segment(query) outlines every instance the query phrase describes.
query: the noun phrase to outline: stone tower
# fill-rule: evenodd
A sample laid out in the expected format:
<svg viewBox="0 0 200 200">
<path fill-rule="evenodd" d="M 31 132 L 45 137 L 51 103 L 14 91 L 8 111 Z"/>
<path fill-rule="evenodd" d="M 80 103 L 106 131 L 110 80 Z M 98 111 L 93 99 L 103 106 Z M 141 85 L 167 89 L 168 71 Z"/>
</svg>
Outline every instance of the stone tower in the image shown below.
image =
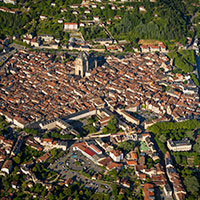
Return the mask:
<svg viewBox="0 0 200 200">
<path fill-rule="evenodd" d="M 87 55 L 86 57 L 82 51 L 81 54 L 76 58 L 75 63 L 75 75 L 80 75 L 78 76 L 84 77 L 86 70 Z"/>
<path fill-rule="evenodd" d="M 95 63 L 95 59 L 89 55 L 89 54 L 85 52 L 81 52 L 79 56 L 76 58 L 75 63 L 75 75 L 77 75 L 83 77 L 86 75 L 84 74 L 90 70 L 88 69 L 91 69 L 95 67 L 96 67 L 97 63 Z"/>
</svg>

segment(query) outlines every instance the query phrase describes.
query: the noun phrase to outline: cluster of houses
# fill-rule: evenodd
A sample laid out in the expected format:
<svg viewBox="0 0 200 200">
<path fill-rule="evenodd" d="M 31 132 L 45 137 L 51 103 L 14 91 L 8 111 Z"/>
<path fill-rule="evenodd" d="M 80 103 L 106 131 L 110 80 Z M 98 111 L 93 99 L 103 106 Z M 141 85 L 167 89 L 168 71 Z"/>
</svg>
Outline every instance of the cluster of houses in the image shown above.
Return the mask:
<svg viewBox="0 0 200 200">
<path fill-rule="evenodd" d="M 67 134 L 71 134 L 77 136 L 79 134 L 70 124 L 63 120 L 59 118 L 53 118 L 53 119 L 41 121 L 39 125 L 39 128 L 44 129 L 50 130 L 53 129 L 58 128 L 62 129 L 61 134 L 63 135 Z"/>
<path fill-rule="evenodd" d="M 12 157 L 16 156 L 20 151 L 20 148 L 23 142 L 23 136 L 19 136 L 15 142 L 13 140 L 7 139 L 3 136 L 0 136 L 0 175 L 6 176 L 6 174 L 10 174 L 10 173 L 12 169 L 13 164 Z"/>
<path fill-rule="evenodd" d="M 33 47 L 37 47 L 43 49 L 41 48 L 50 49 L 58 49 L 60 45 L 60 39 L 57 39 L 50 35 L 47 35 L 45 34 L 37 36 L 38 37 L 31 35 L 33 34 L 27 34 L 23 36 L 23 40 L 22 41 L 27 44 Z"/>
<path fill-rule="evenodd" d="M 115 40 L 107 38 L 95 39 L 94 42 L 94 46 L 91 42 L 85 41 L 82 37 L 82 39 L 78 37 L 70 37 L 70 38 L 67 45 L 61 43 L 60 39 L 57 39 L 50 35 L 40 35 L 36 37 L 31 34 L 26 34 L 25 36 L 24 34 L 22 41 L 30 46 L 42 49 L 58 49 L 59 47 L 63 49 L 75 50 L 82 51 L 93 51 L 91 50 L 103 52 L 105 51 L 114 52 L 122 52 L 124 48 L 123 49 L 123 45 L 118 44 L 114 44 L 117 42 Z M 77 26 L 79 25 L 73 25 L 77 23 L 65 23 L 65 31 L 74 30 L 73 26 Z M 97 48 L 98 46 L 102 48 Z"/>
<path fill-rule="evenodd" d="M 155 197 L 154 189 L 155 185 L 161 187 L 168 198 L 174 195 L 177 200 L 181 200 L 184 199 L 186 192 L 185 192 L 179 177 L 173 165 L 169 152 L 166 153 L 165 158 L 165 167 L 167 170 L 167 174 L 165 172 L 163 166 L 159 163 L 148 169 L 148 164 L 147 157 L 151 157 L 156 162 L 159 158 L 159 153 L 151 136 L 149 133 L 145 133 L 141 134 L 141 131 L 127 131 L 115 134 L 110 134 L 109 140 L 105 140 L 100 138 L 83 142 L 74 143 L 72 147 L 74 151 L 80 151 L 85 156 L 96 164 L 104 167 L 108 170 L 114 169 L 118 170 L 128 166 L 134 168 L 136 174 L 140 180 L 145 181 L 149 178 L 151 183 L 147 184 L 144 184 L 144 196 L 146 199 Z M 34 183 L 40 182 L 35 176 L 30 167 L 35 163 L 44 162 L 51 157 L 50 150 L 54 148 L 58 148 L 66 151 L 68 144 L 64 142 L 50 138 L 42 138 L 29 136 L 25 137 L 19 136 L 15 143 L 11 140 L 7 140 L 1 135 L 0 140 L 1 150 L 0 161 L 2 165 L 1 170 L 2 175 L 10 174 L 12 167 L 12 156 L 16 156 L 20 151 L 21 144 L 25 141 L 25 144 L 37 150 L 46 152 L 45 154 L 33 161 L 27 163 L 20 167 L 22 173 L 30 176 Z M 191 150 L 191 145 L 189 141 L 190 140 L 174 141 L 169 140 L 167 145 L 170 151 L 187 151 Z M 52 129 L 56 127 L 60 127 L 66 130 L 66 127 L 70 128 L 70 125 L 62 120 L 54 119 L 39 124 L 41 129 Z M 126 141 L 134 141 L 135 143 L 140 142 L 140 154 L 137 147 L 125 155 L 122 151 L 116 149 L 116 145 Z M 106 109 L 101 109 L 96 113 L 101 117 L 108 118 L 112 112 Z M 124 187 L 131 188 L 130 182 L 126 179 L 119 179 L 116 181 Z M 73 183 L 74 179 L 68 179 L 63 183 L 67 186 Z M 128 122 L 130 116 L 122 112 L 125 118 Z M 168 181 L 167 175 L 174 189 L 172 190 Z M 96 174 L 92 179 L 99 179 Z M 9 159 L 5 159 L 9 153 Z M 119 190 L 122 194 L 123 191 Z"/>
<path fill-rule="evenodd" d="M 32 160 L 22 164 L 19 166 L 20 170 L 19 169 L 18 174 L 21 173 L 25 175 L 26 175 L 27 186 L 30 188 L 33 187 L 34 184 L 39 183 L 46 187 L 47 189 L 51 189 L 52 188 L 52 184 L 48 181 L 43 181 L 38 179 L 32 169 L 32 166 L 36 163 L 42 163 L 48 160 L 52 156 L 49 152 L 50 150 L 54 148 L 61 149 L 64 151 L 66 150 L 68 145 L 67 142 L 65 142 L 57 140 L 47 139 L 29 136 L 25 136 L 25 137 L 20 134 L 16 141 L 10 140 L 6 140 L 4 136 L 0 136 L 0 175 L 5 176 L 9 175 L 13 171 L 14 167 L 13 159 L 12 158 L 17 155 L 20 151 L 20 150 L 22 143 L 33 148 L 37 150 L 37 151 L 44 152 L 41 156 Z M 15 189 L 19 188 L 18 182 L 14 181 L 11 184 L 12 188 Z"/>
<path fill-rule="evenodd" d="M 30 52 L 23 50 L 15 55 L 5 63 L 6 68 L 10 71 L 11 76 L 1 76 L 0 84 L 3 86 L 0 89 L 0 99 L 1 103 L 0 114 L 5 116 L 7 120 L 22 128 L 28 123 L 39 120 L 45 116 L 48 119 L 57 118 L 88 109 L 98 109 L 108 106 L 111 110 L 115 110 L 132 123 L 141 125 L 141 121 L 129 115 L 128 111 L 136 112 L 140 110 L 147 110 L 153 112 L 158 116 L 158 120 L 164 121 L 172 119 L 176 121 L 181 121 L 185 119 L 198 118 L 200 113 L 197 88 L 188 75 L 177 74 L 175 75 L 170 71 L 174 68 L 170 65 L 168 57 L 161 55 L 159 56 L 152 53 L 143 55 L 139 53 L 128 55 L 121 59 L 113 56 L 109 56 L 105 57 L 106 62 L 101 67 L 97 66 L 81 79 L 77 79 L 74 73 L 76 62 L 71 61 L 66 64 L 62 64 L 59 62 L 52 62 L 52 56 L 39 52 Z M 156 122 L 156 118 L 151 121 L 145 121 L 145 128 Z M 162 89 L 167 86 L 171 89 L 163 93 Z M 118 109 L 121 105 L 125 106 L 125 110 Z"/>
<path fill-rule="evenodd" d="M 11 13 L 12 14 L 16 14 L 20 13 L 19 9 L 11 9 L 4 7 L 0 7 L 0 11 L 5 12 Z"/>
<path fill-rule="evenodd" d="M 99 45 L 94 45 L 90 42 L 84 42 L 84 44 L 74 45 L 74 46 L 67 44 L 67 45 L 60 43 L 60 39 L 56 39 L 49 35 L 39 35 L 34 37 L 30 34 L 24 35 L 22 41 L 27 44 L 33 47 L 43 49 L 56 49 L 60 48 L 65 49 L 83 51 L 91 51 L 91 50 L 103 52 L 105 51 L 114 52 L 122 52 L 124 48 L 123 49 L 123 45 L 117 44 L 113 42 L 109 44 L 106 39 L 113 41 L 112 36 L 107 31 L 105 26 L 112 24 L 111 19 L 107 20 L 106 22 L 102 22 L 99 16 L 94 16 L 92 20 L 87 20 L 87 22 L 84 20 L 80 22 L 64 22 L 63 18 L 57 20 L 58 24 L 63 24 L 63 31 L 73 32 L 74 31 L 80 31 L 80 28 L 83 27 L 97 25 L 103 28 L 102 30 L 106 33 L 108 38 L 101 38 L 96 40 L 102 40 L 100 44 L 104 43 L 102 47 L 99 47 Z M 93 12 L 93 9 L 98 9 L 104 10 L 105 6 L 103 5 L 99 7 L 99 5 L 95 3 L 91 4 L 87 2 L 84 2 L 80 5 L 73 5 L 69 6 L 70 12 L 75 16 L 79 14 L 79 7 L 83 7 L 84 11 L 84 19 Z M 129 10 L 134 8 L 131 6 L 126 6 L 122 5 L 120 6 L 116 6 L 111 3 L 108 3 L 111 10 L 115 10 L 124 9 Z M 16 14 L 20 12 L 19 9 L 11 9 L 0 7 L 0 11 L 5 12 Z M 145 50 L 144 51 L 141 45 L 141 52 L 153 52 L 157 51 L 155 47 L 150 48 L 149 51 Z M 16 0 L 4 0 L 5 3 L 10 3 L 14 5 L 16 4 Z M 49 17 L 45 15 L 40 15 L 40 20 L 43 21 L 47 20 Z M 139 12 L 147 12 L 143 5 L 139 7 Z M 112 20 L 119 20 L 123 18 L 119 15 L 115 15 Z M 162 49 L 166 50 L 163 44 L 159 46 L 161 52 L 166 52 Z M 62 7 L 61 12 L 65 12 L 69 10 Z M 51 3 L 51 7 L 55 7 L 57 3 Z M 17 37 L 12 37 L 15 39 Z M 104 46 L 105 42 L 107 44 Z"/>
<path fill-rule="evenodd" d="M 140 49 L 142 53 L 146 53 L 155 52 L 167 53 L 167 49 L 165 45 L 161 42 L 160 42 L 156 45 L 151 45 L 153 44 L 147 45 L 140 45 Z"/>
<path fill-rule="evenodd" d="M 97 39 L 103 47 L 99 48 L 98 45 L 93 45 L 92 43 L 84 41 L 84 44 L 75 45 L 70 45 L 60 44 L 60 40 L 48 35 L 39 35 L 36 37 L 28 34 L 23 37 L 22 41 L 27 44 L 33 47 L 44 49 L 56 49 L 60 48 L 64 49 L 68 48 L 70 50 L 89 51 L 93 50 L 103 52 L 101 51 L 118 52 L 122 52 L 124 48 L 123 49 L 123 45 L 117 44 L 112 42 L 112 39 L 109 33 L 107 38 L 103 38 Z M 106 25 L 112 24 L 111 19 L 103 23 L 99 16 L 94 16 L 92 20 L 89 20 L 77 23 L 78 22 L 64 22 L 64 19 L 58 19 L 58 23 L 63 25 L 63 31 L 73 32 L 74 31 L 79 31 L 81 27 L 91 26 L 96 24 L 104 29 Z M 84 15 L 87 19 L 87 15 L 89 15 L 93 12 L 93 8 L 94 9 L 100 8 L 98 9 L 104 10 L 106 6 L 103 5 L 99 7 L 99 5 L 95 3 L 82 2 L 82 5 L 73 5 L 69 6 L 71 13 L 75 16 L 79 14 L 79 8 L 83 6 L 84 11 Z M 141 52 L 145 53 L 158 51 L 161 52 L 167 52 L 166 48 L 162 42 L 157 45 L 141 45 L 140 48 Z M 0 7 L 0 11 L 7 12 L 15 14 L 20 11 L 17 9 L 11 9 Z M 111 10 L 125 9 L 125 5 L 116 6 L 111 3 L 108 3 Z M 16 0 L 4 0 L 5 3 L 10 3 L 14 5 L 16 4 Z M 40 20 L 43 21 L 48 19 L 49 17 L 45 15 L 40 15 Z M 139 12 L 147 12 L 143 5 L 139 7 Z M 120 20 L 122 17 L 118 15 L 113 17 L 113 20 Z M 61 12 L 65 12 L 68 10 L 62 7 Z M 57 3 L 51 3 L 51 7 L 55 7 Z M 133 9 L 132 5 L 126 8 L 128 10 Z M 134 48 L 137 53 L 138 49 Z M 111 41 L 111 43 L 108 42 L 107 39 Z M 107 33 L 106 29 L 104 33 Z"/>
<path fill-rule="evenodd" d="M 149 183 L 145 183 L 143 193 L 144 191 L 144 199 L 152 199 L 156 198 L 154 189 L 157 187 L 161 187 L 164 193 L 165 197 L 170 199 L 173 195 L 177 200 L 184 200 L 186 193 L 182 184 L 180 178 L 175 169 L 172 162 L 169 152 L 165 153 L 165 165 L 163 166 L 158 162 L 154 166 L 148 167 L 148 163 L 147 158 L 150 157 L 155 161 L 157 161 L 160 159 L 159 152 L 157 148 L 153 139 L 149 133 L 134 132 L 129 133 L 125 132 L 114 134 L 110 134 L 109 140 L 107 140 L 100 138 L 79 143 L 75 143 L 73 146 L 73 151 L 79 151 L 85 156 L 96 164 L 105 167 L 108 171 L 114 169 L 119 170 L 123 167 L 133 167 L 138 178 L 144 182 L 148 180 L 151 182 Z M 119 150 L 115 148 L 119 143 L 125 141 L 131 141 L 143 143 L 146 147 L 140 147 L 140 154 L 137 146 L 131 151 L 127 154 Z M 170 151 L 188 151 L 192 149 L 185 145 L 190 145 L 187 139 L 183 141 L 176 141 L 176 145 L 179 146 L 177 150 L 169 148 Z M 129 188 L 131 187 L 130 183 L 127 179 L 123 180 L 118 178 L 117 182 L 123 186 Z M 94 179 L 99 179 L 96 173 Z M 173 189 L 172 189 L 170 185 L 173 185 Z M 164 168 L 166 168 L 166 173 L 164 169 Z"/>
<path fill-rule="evenodd" d="M 88 142 L 76 143 L 73 146 L 73 150 L 75 151 L 79 151 L 88 158 L 96 164 L 102 166 L 103 166 L 108 170 L 116 169 L 120 169 L 122 166 L 122 164 L 118 164 L 124 159 L 123 154 L 120 150 L 118 150 L 114 149 L 114 147 L 106 142 L 99 138 Z"/>
<path fill-rule="evenodd" d="M 50 150 L 55 149 L 60 149 L 64 151 L 66 151 L 68 146 L 68 142 L 60 140 L 55 140 L 51 138 L 42 138 L 35 136 L 36 137 L 30 136 L 25 136 L 28 135 L 24 132 L 21 132 L 15 141 L 10 139 L 6 139 L 4 136 L 0 136 L 0 174 L 6 176 L 6 174 L 10 174 L 10 173 L 12 169 L 12 158 L 18 154 L 23 143 L 28 146 L 38 151 L 42 151 L 47 153 L 38 158 L 35 162 L 43 162 L 52 156 L 49 153 Z"/>
<path fill-rule="evenodd" d="M 33 147 L 31 148 L 35 149 L 39 151 L 43 151 L 47 152 L 55 148 L 58 149 L 62 149 L 60 150 L 66 151 L 68 146 L 68 143 L 65 141 L 59 140 L 55 140 L 52 138 L 42 138 L 38 137 L 34 136 L 36 137 L 29 137 L 25 139 L 25 144 L 28 146 Z"/>
<path fill-rule="evenodd" d="M 186 193 L 186 192 L 182 184 L 182 182 L 179 175 L 178 174 L 176 169 L 173 164 L 173 162 L 171 158 L 170 153 L 167 151 L 165 155 L 165 164 L 167 175 L 171 184 L 173 187 L 173 192 L 174 196 L 177 200 L 181 200 L 185 199 Z M 172 194 L 172 190 L 169 185 L 167 185 L 164 191 L 169 192 L 167 193 Z"/>
</svg>

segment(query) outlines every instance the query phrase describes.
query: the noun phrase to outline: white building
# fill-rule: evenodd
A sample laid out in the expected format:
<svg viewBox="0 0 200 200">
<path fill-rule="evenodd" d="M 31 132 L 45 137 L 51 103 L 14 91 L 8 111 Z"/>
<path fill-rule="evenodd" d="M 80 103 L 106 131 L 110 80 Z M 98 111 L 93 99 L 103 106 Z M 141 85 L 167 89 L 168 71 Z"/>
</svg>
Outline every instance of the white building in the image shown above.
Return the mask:
<svg viewBox="0 0 200 200">
<path fill-rule="evenodd" d="M 44 151 L 49 151 L 54 148 L 59 149 L 63 149 L 61 150 L 65 151 L 67 150 L 67 146 L 68 146 L 67 142 L 61 141 L 57 140 L 59 141 L 54 140 L 51 138 L 44 138 L 43 140 L 39 140 L 41 141 L 40 144 L 44 147 Z"/>
<path fill-rule="evenodd" d="M 150 52 L 149 46 L 147 45 L 140 45 L 140 48 L 142 53 L 146 53 Z"/>
<path fill-rule="evenodd" d="M 139 9 L 140 12 L 146 12 L 146 8 L 145 10 L 144 6 L 140 6 Z"/>
<path fill-rule="evenodd" d="M 78 24 L 76 23 L 64 23 L 64 30 L 78 30 Z"/>
<path fill-rule="evenodd" d="M 186 139 L 177 141 L 168 140 L 167 143 L 167 147 L 170 149 L 168 150 L 175 151 L 190 151 L 192 149 L 192 145 L 189 139 Z"/>
<path fill-rule="evenodd" d="M 92 4 L 92 8 L 97 8 L 97 5 L 96 4 Z"/>
<path fill-rule="evenodd" d="M 56 6 L 56 3 L 51 3 L 51 6 L 54 7 Z"/>
<path fill-rule="evenodd" d="M 63 23 L 63 19 L 58 19 L 58 23 L 62 23 L 61 24 Z"/>
<path fill-rule="evenodd" d="M 84 23 L 80 23 L 80 27 L 85 27 L 85 24 Z"/>
<path fill-rule="evenodd" d="M 15 0 L 3 0 L 3 2 L 7 4 L 10 3 L 11 4 L 16 5 L 17 1 Z"/>
<path fill-rule="evenodd" d="M 102 152 L 98 147 L 93 144 L 92 144 L 88 146 L 90 147 L 89 148 L 93 151 L 98 154 L 102 154 Z"/>
<path fill-rule="evenodd" d="M 138 125 L 140 124 L 140 120 L 139 120 L 133 116 L 129 114 L 129 113 L 124 110 L 117 109 L 117 112 L 124 117 L 127 121 L 132 123 Z"/>
<path fill-rule="evenodd" d="M 84 11 L 85 14 L 87 14 L 91 13 L 91 11 L 87 9 L 87 10 Z"/>
<path fill-rule="evenodd" d="M 32 39 L 31 42 L 31 46 L 39 47 L 40 45 L 40 41 L 35 39 Z"/>
<path fill-rule="evenodd" d="M 40 15 L 40 19 L 42 20 L 46 20 L 47 18 L 48 17 L 44 15 Z"/>
<path fill-rule="evenodd" d="M 23 38 L 23 42 L 27 44 L 30 44 L 31 43 L 31 39 L 27 38 Z"/>
<path fill-rule="evenodd" d="M 58 127 L 62 129 L 70 129 L 72 128 L 71 125 L 64 121 L 58 118 L 55 118 L 53 119 L 41 122 L 39 125 L 41 128 L 42 129 L 46 129 L 50 130 L 55 128 Z"/>
<path fill-rule="evenodd" d="M 151 53 L 152 52 L 160 51 L 160 47 L 155 45 L 149 45 Z"/>
<path fill-rule="evenodd" d="M 53 36 L 49 35 L 40 35 L 39 37 L 45 41 L 45 42 L 49 42 L 53 40 L 55 38 Z"/>
<path fill-rule="evenodd" d="M 89 149 L 85 143 L 75 143 L 73 146 L 73 151 L 79 151 L 85 156 L 94 162 L 96 162 L 95 158 L 94 154 L 95 156 L 95 152 Z"/>
<path fill-rule="evenodd" d="M 24 119 L 23 121 L 23 119 L 19 117 L 15 117 L 13 121 L 14 124 L 18 127 L 23 129 L 24 128 L 26 123 Z"/>
<path fill-rule="evenodd" d="M 119 161 L 123 160 L 123 153 L 121 151 L 117 150 L 111 150 L 110 153 L 110 157 L 116 162 L 121 162 Z"/>
<path fill-rule="evenodd" d="M 95 16 L 93 19 L 95 20 L 93 21 L 100 21 L 100 20 L 99 16 Z"/>
</svg>

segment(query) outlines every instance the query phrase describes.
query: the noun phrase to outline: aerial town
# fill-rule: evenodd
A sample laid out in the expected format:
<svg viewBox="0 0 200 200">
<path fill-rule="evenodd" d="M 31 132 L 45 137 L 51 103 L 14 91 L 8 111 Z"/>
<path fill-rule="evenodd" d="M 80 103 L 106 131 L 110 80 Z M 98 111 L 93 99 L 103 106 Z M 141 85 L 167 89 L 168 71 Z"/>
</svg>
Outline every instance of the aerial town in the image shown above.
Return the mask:
<svg viewBox="0 0 200 200">
<path fill-rule="evenodd" d="M 200 82 L 199 78 L 200 70 L 199 44 L 200 4 L 195 1 L 190 5 L 189 0 L 185 0 L 184 4 L 189 6 L 186 14 L 190 16 L 190 31 L 173 29 L 174 33 L 173 37 L 162 29 L 157 36 L 159 18 L 162 18 L 163 10 L 159 12 L 157 8 L 161 5 L 171 13 L 174 8 L 169 7 L 174 3 L 179 11 L 184 8 L 180 7 L 181 0 L 163 2 L 159 0 L 141 1 L 86 1 L 72 0 L 68 2 L 59 0 L 55 1 L 48 0 L 46 6 L 40 1 L 34 0 L 36 5 L 31 5 L 32 1 L 0 0 L 0 53 L 0 200 L 34 199 L 57 200 L 87 199 L 102 200 L 196 200 L 200 199 L 200 107 L 199 92 Z M 15 22 L 8 27 L 5 23 L 8 17 Z M 18 22 L 19 31 L 10 30 L 10 26 L 14 26 Z M 182 23 L 177 20 L 177 27 Z M 152 20 L 148 20 L 152 14 Z M 185 35 L 182 39 L 180 34 Z"/>
<path fill-rule="evenodd" d="M 11 75 L 9 76 L 2 76 L 0 81 L 1 107 L 0 113 L 5 116 L 7 120 L 24 129 L 27 123 L 40 120 L 44 118 L 47 119 L 63 117 L 78 112 L 89 109 L 89 111 L 103 108 L 107 106 L 114 110 L 134 124 L 138 125 L 143 122 L 138 119 L 132 119 L 126 112 L 126 110 L 137 112 L 141 110 L 148 110 L 154 112 L 156 119 L 162 118 L 166 114 L 173 119 L 177 121 L 194 118 L 198 120 L 200 115 L 198 89 L 191 80 L 190 76 L 178 74 L 175 76 L 171 73 L 172 69 L 169 58 L 165 55 L 149 54 L 144 54 L 137 53 L 128 55 L 121 59 L 113 56 L 105 57 L 105 62 L 102 66 L 98 66 L 98 62 L 92 61 L 95 59 L 89 57 L 88 53 L 81 53 L 74 62 L 70 62 L 65 65 L 58 62 L 52 62 L 51 55 L 46 55 L 43 53 L 30 52 L 23 50 L 13 56 L 4 66 Z M 154 123 L 153 121 L 143 121 L 145 128 Z M 162 88 L 169 88 L 164 93 Z M 125 106 L 125 109 L 120 107 Z"/>
</svg>

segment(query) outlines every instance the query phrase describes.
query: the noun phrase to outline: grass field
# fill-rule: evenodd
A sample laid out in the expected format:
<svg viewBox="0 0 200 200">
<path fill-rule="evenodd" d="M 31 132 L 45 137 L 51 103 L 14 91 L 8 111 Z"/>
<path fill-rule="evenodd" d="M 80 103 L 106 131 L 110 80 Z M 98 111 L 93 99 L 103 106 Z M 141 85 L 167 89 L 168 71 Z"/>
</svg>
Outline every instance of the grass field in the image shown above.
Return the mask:
<svg viewBox="0 0 200 200">
<path fill-rule="evenodd" d="M 143 40 L 139 40 L 138 44 L 149 45 L 155 45 L 159 43 L 161 41 L 155 40 L 150 40 L 146 39 L 148 40 L 141 39 Z"/>
</svg>

